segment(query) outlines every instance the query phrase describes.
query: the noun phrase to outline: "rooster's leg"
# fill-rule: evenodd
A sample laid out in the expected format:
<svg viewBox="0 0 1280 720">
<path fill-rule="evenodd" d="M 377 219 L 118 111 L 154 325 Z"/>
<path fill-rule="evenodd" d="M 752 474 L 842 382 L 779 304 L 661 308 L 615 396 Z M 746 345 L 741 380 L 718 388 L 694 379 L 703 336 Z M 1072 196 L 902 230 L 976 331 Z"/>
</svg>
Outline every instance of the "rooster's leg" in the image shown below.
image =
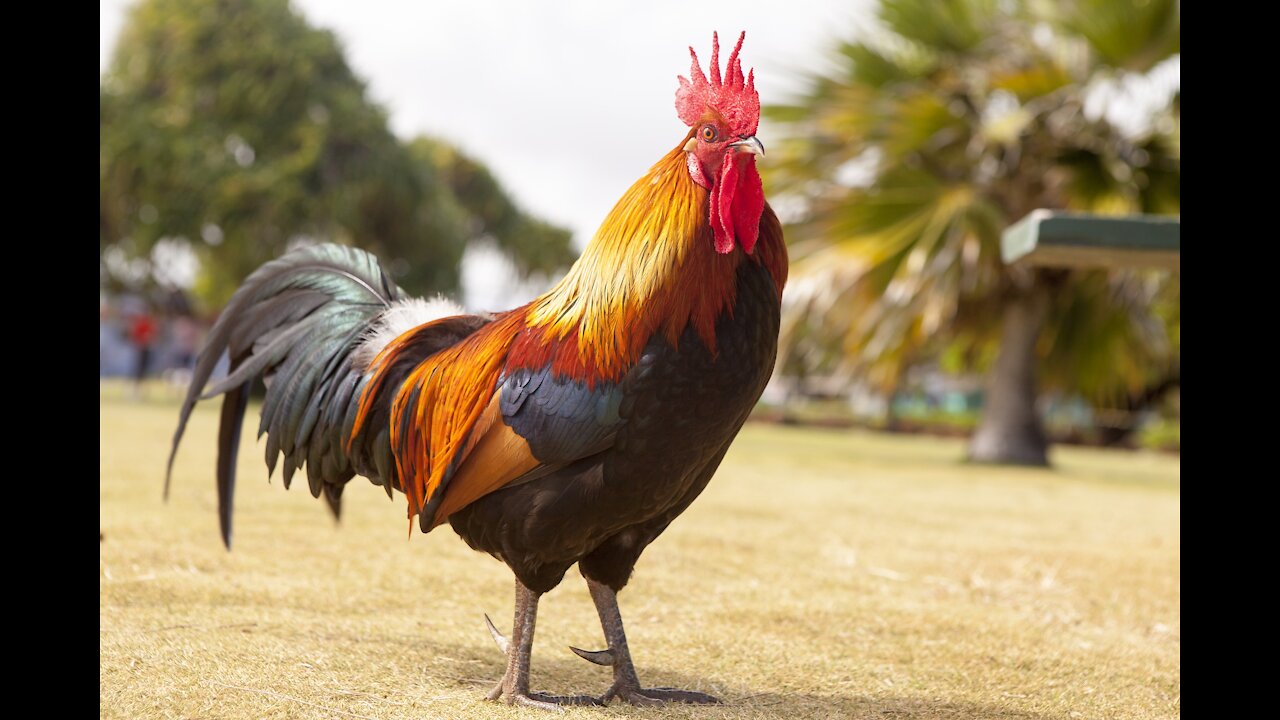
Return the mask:
<svg viewBox="0 0 1280 720">
<path fill-rule="evenodd" d="M 591 652 L 574 649 L 579 655 L 592 662 L 614 667 L 614 683 L 599 700 L 608 704 L 615 696 L 632 705 L 659 705 L 669 702 L 696 703 L 719 703 L 718 699 L 713 696 L 698 692 L 667 688 L 643 688 L 640 684 L 629 650 L 615 591 L 607 585 L 587 578 L 589 589 L 597 609 L 608 646 L 608 650 Z"/>
<path fill-rule="evenodd" d="M 541 594 L 526 587 L 517 579 L 516 588 L 515 613 L 511 640 L 502 637 L 490 621 L 489 628 L 499 646 L 508 656 L 507 668 L 503 677 L 487 696 L 488 700 L 496 700 L 505 696 L 505 703 L 551 710 L 561 710 L 560 705 L 572 705 L 576 704 L 599 705 L 599 701 L 589 696 L 559 696 L 529 691 L 529 677 L 532 649 L 538 602 Z"/>
</svg>

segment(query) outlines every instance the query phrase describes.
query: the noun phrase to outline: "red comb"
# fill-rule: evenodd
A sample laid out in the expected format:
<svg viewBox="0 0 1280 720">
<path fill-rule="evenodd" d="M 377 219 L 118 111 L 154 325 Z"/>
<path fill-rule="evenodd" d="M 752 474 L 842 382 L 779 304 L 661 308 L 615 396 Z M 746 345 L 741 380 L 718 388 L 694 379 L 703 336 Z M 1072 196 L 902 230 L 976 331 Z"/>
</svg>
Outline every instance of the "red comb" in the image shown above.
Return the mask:
<svg viewBox="0 0 1280 720">
<path fill-rule="evenodd" d="M 754 87 L 753 68 L 744 78 L 739 57 L 745 35 L 743 31 L 729 57 L 722 82 L 719 64 L 719 50 L 718 35 L 713 32 L 713 45 L 710 69 L 711 77 L 710 82 L 702 71 L 695 51 L 690 47 L 692 59 L 691 81 L 682 76 L 678 77 L 680 85 L 676 93 L 675 105 L 680 118 L 686 125 L 694 126 L 708 108 L 712 108 L 724 118 L 732 135 L 754 135 L 757 129 L 760 110 L 759 97 Z"/>
</svg>

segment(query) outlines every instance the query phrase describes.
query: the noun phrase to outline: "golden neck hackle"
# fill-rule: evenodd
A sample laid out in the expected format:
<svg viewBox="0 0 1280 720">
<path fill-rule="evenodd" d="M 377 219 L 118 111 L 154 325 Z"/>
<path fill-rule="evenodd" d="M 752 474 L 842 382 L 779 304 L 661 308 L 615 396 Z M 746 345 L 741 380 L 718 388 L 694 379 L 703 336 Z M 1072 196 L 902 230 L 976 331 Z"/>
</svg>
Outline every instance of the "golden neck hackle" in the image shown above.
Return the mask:
<svg viewBox="0 0 1280 720">
<path fill-rule="evenodd" d="M 527 316 L 528 327 L 541 329 L 546 340 L 568 341 L 576 334 L 579 362 L 612 377 L 635 361 L 651 334 L 662 330 L 673 344 L 691 322 L 708 348 L 715 350 L 715 320 L 734 300 L 734 273 L 743 256 L 739 251 L 723 255 L 714 251 L 707 215 L 708 192 L 690 178 L 682 142 L 635 182 L 614 207 L 576 263 L 561 282 L 531 304 Z"/>
</svg>

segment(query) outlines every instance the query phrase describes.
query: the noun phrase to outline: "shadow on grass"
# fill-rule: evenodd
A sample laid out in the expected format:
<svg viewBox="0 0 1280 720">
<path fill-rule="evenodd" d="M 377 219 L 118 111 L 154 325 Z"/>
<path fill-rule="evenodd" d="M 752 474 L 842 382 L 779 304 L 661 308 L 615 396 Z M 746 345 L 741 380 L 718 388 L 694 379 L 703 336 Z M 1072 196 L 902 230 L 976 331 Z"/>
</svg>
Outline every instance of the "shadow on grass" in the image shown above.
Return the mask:
<svg viewBox="0 0 1280 720">
<path fill-rule="evenodd" d="M 729 678 L 709 676 L 700 677 L 642 665 L 636 669 L 645 686 L 674 687 L 711 693 L 723 700 L 721 705 L 671 707 L 669 711 L 682 710 L 681 717 L 694 713 L 699 718 L 910 718 L 944 719 L 999 718 L 1013 720 L 1055 720 L 1063 716 L 1013 709 L 997 704 L 985 704 L 905 695 L 872 697 L 856 694 L 831 694 L 770 692 L 738 685 Z M 500 679 L 505 668 L 505 661 L 497 649 L 477 643 L 466 647 L 428 641 L 414 643 L 416 653 L 424 662 L 423 672 L 432 681 L 457 684 L 480 698 Z M 600 696 L 611 683 L 611 674 L 607 669 L 595 667 L 571 655 L 568 649 L 535 645 L 531 683 L 533 690 L 556 694 Z M 668 713 L 635 707 L 634 713 L 657 717 Z M 557 650 L 562 650 L 569 658 L 557 657 Z M 617 711 L 600 711 L 611 718 Z"/>
</svg>

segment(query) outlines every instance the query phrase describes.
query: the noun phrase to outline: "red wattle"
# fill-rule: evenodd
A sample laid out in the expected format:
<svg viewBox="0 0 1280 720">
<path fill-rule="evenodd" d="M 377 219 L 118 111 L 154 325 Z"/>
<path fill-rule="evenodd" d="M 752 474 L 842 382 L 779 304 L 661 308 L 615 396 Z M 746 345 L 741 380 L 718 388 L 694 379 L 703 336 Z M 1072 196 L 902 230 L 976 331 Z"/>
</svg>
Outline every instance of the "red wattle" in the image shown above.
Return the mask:
<svg viewBox="0 0 1280 720">
<path fill-rule="evenodd" d="M 739 242 L 747 254 L 751 254 L 758 239 L 760 219 L 762 215 L 764 204 L 764 197 L 762 183 L 754 161 L 754 156 L 746 156 L 742 161 L 744 166 L 738 176 L 738 186 L 732 206 L 733 225 Z"/>
<path fill-rule="evenodd" d="M 715 250 L 723 255 L 733 251 L 735 237 L 746 253 L 751 254 L 758 239 L 759 223 L 763 211 L 764 199 L 760 177 L 754 163 L 754 157 L 744 153 L 728 152 L 724 158 L 719 179 L 711 192 L 709 218 L 713 230 Z"/>
<path fill-rule="evenodd" d="M 737 189 L 736 172 L 733 160 L 733 152 L 725 154 L 720 176 L 712 194 L 710 205 L 710 221 L 713 229 L 716 252 L 727 254 L 733 250 L 734 242 L 734 233 L 732 217 L 732 202 Z"/>
</svg>

